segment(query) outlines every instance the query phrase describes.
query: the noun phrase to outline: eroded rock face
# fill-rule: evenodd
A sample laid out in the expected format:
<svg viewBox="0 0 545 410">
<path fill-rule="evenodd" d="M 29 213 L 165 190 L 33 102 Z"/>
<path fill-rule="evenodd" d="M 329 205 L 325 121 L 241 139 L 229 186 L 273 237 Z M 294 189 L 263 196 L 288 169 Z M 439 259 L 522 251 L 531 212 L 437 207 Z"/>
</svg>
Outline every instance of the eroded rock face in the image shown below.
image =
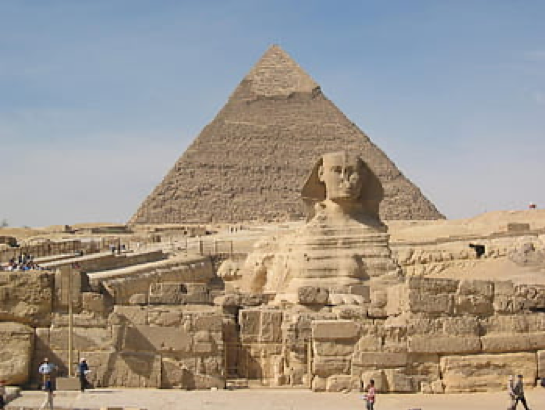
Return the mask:
<svg viewBox="0 0 545 410">
<path fill-rule="evenodd" d="M 39 271 L 29 271 L 25 272 L 0 272 L 0 320 L 5 321 L 11 321 L 36 325 L 41 325 L 50 323 L 51 314 L 53 310 L 53 301 L 54 279 L 52 274 Z"/>
<path fill-rule="evenodd" d="M 28 326 L 11 322 L 0 323 L 0 380 L 6 380 L 7 384 L 23 384 L 28 382 L 34 344 L 34 330 Z"/>
</svg>

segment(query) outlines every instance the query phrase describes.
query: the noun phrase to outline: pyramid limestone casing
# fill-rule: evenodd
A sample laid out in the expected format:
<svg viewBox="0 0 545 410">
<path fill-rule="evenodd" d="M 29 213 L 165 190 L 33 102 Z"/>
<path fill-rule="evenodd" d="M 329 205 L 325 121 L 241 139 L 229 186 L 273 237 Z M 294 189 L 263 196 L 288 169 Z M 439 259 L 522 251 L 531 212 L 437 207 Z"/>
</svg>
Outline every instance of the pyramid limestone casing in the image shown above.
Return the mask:
<svg viewBox="0 0 545 410">
<path fill-rule="evenodd" d="M 443 217 L 417 187 L 406 178 L 386 155 L 322 93 L 319 85 L 307 74 L 279 46 L 272 46 L 237 87 L 227 103 L 214 119 L 193 142 L 162 181 L 146 199 L 131 219 L 130 223 L 232 222 L 254 220 L 284 220 L 302 217 L 303 209 L 299 198 L 299 191 L 313 162 L 325 152 L 348 151 L 362 157 L 380 179 L 385 191 L 385 198 L 381 207 L 381 218 L 386 219 L 438 219 Z"/>
</svg>

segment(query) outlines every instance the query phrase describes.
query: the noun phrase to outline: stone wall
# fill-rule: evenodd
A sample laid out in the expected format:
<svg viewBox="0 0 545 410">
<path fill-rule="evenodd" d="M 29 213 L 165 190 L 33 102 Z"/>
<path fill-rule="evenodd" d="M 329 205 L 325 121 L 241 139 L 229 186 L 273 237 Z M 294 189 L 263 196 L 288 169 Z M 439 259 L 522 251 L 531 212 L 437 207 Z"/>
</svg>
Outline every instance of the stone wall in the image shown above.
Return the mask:
<svg viewBox="0 0 545 410">
<path fill-rule="evenodd" d="M 372 302 L 366 306 L 341 306 L 309 309 L 301 307 L 283 313 L 281 322 L 267 321 L 263 328 L 263 315 L 280 315 L 282 310 L 252 309 L 240 311 L 241 340 L 253 354 L 254 363 L 262 368 L 261 373 L 265 384 L 311 385 L 314 390 L 338 391 L 346 389 L 358 389 L 371 378 L 375 379 L 378 389 L 383 392 L 462 392 L 495 390 L 503 388 L 509 374 L 523 374 L 530 385 L 539 375 L 544 375 L 545 339 L 545 313 L 538 310 L 545 309 L 545 288 L 532 286 L 515 286 L 510 282 L 498 282 L 418 278 L 409 278 L 407 282 L 390 288 L 386 295 L 372 295 Z M 263 338 L 261 335 L 278 335 L 275 344 L 271 339 Z"/>
</svg>

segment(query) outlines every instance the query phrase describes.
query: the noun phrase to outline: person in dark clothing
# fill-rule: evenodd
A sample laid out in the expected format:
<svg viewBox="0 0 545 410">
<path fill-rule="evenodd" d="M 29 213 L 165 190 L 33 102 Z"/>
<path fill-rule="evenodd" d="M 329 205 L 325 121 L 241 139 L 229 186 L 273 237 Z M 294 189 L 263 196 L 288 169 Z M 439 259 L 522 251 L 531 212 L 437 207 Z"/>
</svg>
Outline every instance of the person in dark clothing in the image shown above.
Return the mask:
<svg viewBox="0 0 545 410">
<path fill-rule="evenodd" d="M 80 382 L 80 388 L 81 392 L 84 392 L 85 388 L 87 388 L 89 384 L 87 380 L 86 376 L 89 372 L 89 368 L 85 358 L 81 358 L 79 363 L 78 366 L 78 375 Z"/>
<path fill-rule="evenodd" d="M 518 374 L 517 379 L 517 380 L 513 388 L 513 392 L 514 392 L 516 398 L 514 408 L 515 410 L 517 406 L 519 401 L 523 404 L 525 410 L 530 410 L 528 407 L 525 397 L 524 393 L 523 382 L 523 376 Z"/>
</svg>

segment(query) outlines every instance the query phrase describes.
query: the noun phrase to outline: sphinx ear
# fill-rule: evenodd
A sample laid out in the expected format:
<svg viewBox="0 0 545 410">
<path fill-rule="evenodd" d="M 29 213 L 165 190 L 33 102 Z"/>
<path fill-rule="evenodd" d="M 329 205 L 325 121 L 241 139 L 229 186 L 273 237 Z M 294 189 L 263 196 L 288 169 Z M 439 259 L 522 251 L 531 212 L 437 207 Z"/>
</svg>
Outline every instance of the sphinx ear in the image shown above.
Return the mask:
<svg viewBox="0 0 545 410">
<path fill-rule="evenodd" d="M 323 165 L 320 165 L 318 168 L 318 178 L 320 182 L 324 182 L 323 177 L 324 172 L 324 168 Z"/>
</svg>

